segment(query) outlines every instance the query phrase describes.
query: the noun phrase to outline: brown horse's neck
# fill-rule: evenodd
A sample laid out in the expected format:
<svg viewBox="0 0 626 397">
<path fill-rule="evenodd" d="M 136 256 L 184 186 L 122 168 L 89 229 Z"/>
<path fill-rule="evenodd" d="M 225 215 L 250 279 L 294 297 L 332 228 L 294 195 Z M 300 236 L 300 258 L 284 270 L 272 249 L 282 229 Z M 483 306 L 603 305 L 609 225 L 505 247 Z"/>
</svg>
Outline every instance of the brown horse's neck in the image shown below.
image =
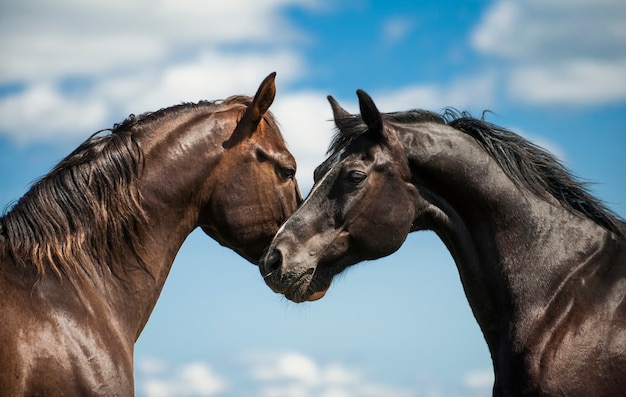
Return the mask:
<svg viewBox="0 0 626 397">
<path fill-rule="evenodd" d="M 107 173 L 105 183 L 112 179 L 108 174 L 119 175 L 118 190 L 103 183 L 97 176 L 86 186 L 63 186 L 74 191 L 86 190 L 63 208 L 61 201 L 65 196 L 57 197 L 53 194 L 61 188 L 49 189 L 49 185 L 56 186 L 55 175 L 49 176 L 33 187 L 2 221 L 2 236 L 0 240 L 3 258 L 12 258 L 15 265 L 6 269 L 15 269 L 15 284 L 57 307 L 59 311 L 99 311 L 91 314 L 95 318 L 112 318 L 123 338 L 133 343 L 143 329 L 156 302 L 178 251 L 187 236 L 197 227 L 202 201 L 198 198 L 201 190 L 206 202 L 211 185 L 211 171 L 223 152 L 220 143 L 226 140 L 236 121 L 221 130 L 219 123 L 210 125 L 210 133 L 202 128 L 211 110 L 204 112 L 184 113 L 157 126 L 151 124 L 149 133 L 139 129 L 132 132 L 132 139 L 140 154 L 135 174 L 129 170 L 134 166 L 121 162 L 127 156 L 105 157 L 92 168 L 109 167 L 110 163 L 122 165 L 112 170 L 94 170 L 94 175 Z M 49 237 L 42 242 L 36 239 L 39 233 L 55 231 L 65 224 L 69 225 L 60 233 L 48 233 Z M 51 221 L 42 216 L 32 233 L 27 229 L 35 222 L 30 214 L 47 214 Z M 70 212 L 77 207 L 86 221 Z M 48 249 L 36 248 L 47 243 Z M 67 172 L 58 167 L 57 174 Z M 95 197 L 102 197 L 101 203 L 95 201 Z M 95 208 L 84 209 L 96 202 Z M 90 191 L 93 185 L 101 190 Z M 124 202 L 116 208 L 114 202 Z M 55 212 L 45 210 L 49 205 Z M 43 264 L 35 265 L 40 258 Z M 96 217 L 88 218 L 95 211 Z"/>
<path fill-rule="evenodd" d="M 210 135 L 201 130 L 203 122 L 210 114 L 201 114 L 186 120 L 177 119 L 175 123 L 185 125 L 185 129 L 175 133 L 166 133 L 160 131 L 175 130 L 176 126 L 165 124 L 157 131 L 152 131 L 149 141 L 142 143 L 145 161 L 144 171 L 139 181 L 143 205 L 149 221 L 142 232 L 143 252 L 145 271 L 138 271 L 123 282 L 128 293 L 126 297 L 119 301 L 119 310 L 129 313 L 128 317 L 133 319 L 136 338 L 141 333 L 156 303 L 177 254 L 185 239 L 198 225 L 201 204 L 198 200 L 201 191 L 211 191 L 211 175 L 214 164 L 218 162 L 224 151 L 220 143 L 226 140 L 226 133 L 229 128 L 219 128 L 212 124 Z M 167 167 L 162 167 L 162 158 L 168 158 Z M 188 128 L 192 124 L 197 124 L 198 128 Z M 193 164 L 188 163 L 193 158 Z"/>
</svg>

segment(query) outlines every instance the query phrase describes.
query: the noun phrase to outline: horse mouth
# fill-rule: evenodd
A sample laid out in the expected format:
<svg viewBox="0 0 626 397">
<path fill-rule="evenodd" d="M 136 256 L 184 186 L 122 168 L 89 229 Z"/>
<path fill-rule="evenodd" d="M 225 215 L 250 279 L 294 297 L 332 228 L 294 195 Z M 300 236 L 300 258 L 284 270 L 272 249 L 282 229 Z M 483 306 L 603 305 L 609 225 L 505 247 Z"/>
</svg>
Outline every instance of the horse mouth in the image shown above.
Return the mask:
<svg viewBox="0 0 626 397">
<path fill-rule="evenodd" d="M 334 276 L 343 268 L 335 266 L 328 267 L 321 263 L 314 265 L 308 265 L 301 264 L 290 269 L 286 270 L 282 267 L 282 254 L 279 250 L 274 250 L 270 253 L 266 253 L 260 264 L 260 270 L 267 285 L 275 292 L 283 295 L 289 300 L 296 303 L 300 303 L 308 301 L 315 301 L 323 298 L 330 287 Z"/>
<path fill-rule="evenodd" d="M 306 287 L 304 292 L 296 287 L 293 291 L 291 287 L 289 291 L 284 293 L 284 296 L 291 301 L 295 303 L 309 302 L 316 301 L 324 297 L 328 289 L 328 288 L 313 292 L 310 288 Z"/>
<path fill-rule="evenodd" d="M 293 302 L 297 303 L 317 301 L 325 296 L 331 285 L 333 278 L 333 276 L 329 274 L 320 275 L 315 268 L 312 268 L 308 269 L 295 279 L 286 289 L 283 293 L 286 298 Z"/>
</svg>

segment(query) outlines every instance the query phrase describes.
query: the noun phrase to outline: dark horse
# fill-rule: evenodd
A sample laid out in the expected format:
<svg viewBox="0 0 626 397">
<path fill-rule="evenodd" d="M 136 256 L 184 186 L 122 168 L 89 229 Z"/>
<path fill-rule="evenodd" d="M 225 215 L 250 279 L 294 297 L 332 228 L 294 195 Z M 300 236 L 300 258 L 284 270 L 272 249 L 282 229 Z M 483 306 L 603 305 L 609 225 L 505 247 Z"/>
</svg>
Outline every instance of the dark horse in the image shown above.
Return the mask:
<svg viewBox="0 0 626 397">
<path fill-rule="evenodd" d="M 294 211 L 301 198 L 294 176 L 296 165 L 269 110 L 275 95 L 274 73 L 261 84 L 255 97 L 234 96 L 222 101 L 180 105 L 136 117 L 131 116 L 104 136 L 95 135 L 81 145 L 31 188 L 0 220 L 0 394 L 8 396 L 129 396 L 133 394 L 133 347 L 154 307 L 175 257 L 185 238 L 198 226 L 221 244 L 231 248 L 250 261 L 257 262 L 281 223 Z"/>
<path fill-rule="evenodd" d="M 586 191 L 552 155 L 503 128 L 449 111 L 443 116 L 420 110 L 381 115 L 368 95 L 359 90 L 361 117 L 348 115 L 330 96 L 338 132 L 329 150 L 330 157 L 316 169 L 313 191 L 277 233 L 260 268 L 269 286 L 295 302 L 320 299 L 329 287 L 333 276 L 359 261 L 383 257 L 398 249 L 410 231 L 433 229 L 448 248 L 456 262 L 467 297 L 490 350 L 495 372 L 494 395 L 625 396 L 626 390 L 626 225 Z"/>
</svg>

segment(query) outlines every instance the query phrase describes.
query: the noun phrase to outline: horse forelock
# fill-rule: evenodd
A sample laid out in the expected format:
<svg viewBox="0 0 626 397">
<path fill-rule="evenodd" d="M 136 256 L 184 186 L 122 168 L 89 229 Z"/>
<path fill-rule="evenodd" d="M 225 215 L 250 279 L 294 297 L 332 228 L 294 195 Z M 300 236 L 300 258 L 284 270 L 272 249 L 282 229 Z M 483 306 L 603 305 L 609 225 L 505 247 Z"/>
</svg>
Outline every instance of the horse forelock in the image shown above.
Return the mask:
<svg viewBox="0 0 626 397">
<path fill-rule="evenodd" d="M 328 156 L 333 157 L 347 146 L 355 139 L 367 131 L 367 126 L 358 115 L 347 115 L 345 116 L 340 116 L 335 118 L 335 122 L 338 127 L 335 128 L 335 132 L 326 153 Z"/>
</svg>

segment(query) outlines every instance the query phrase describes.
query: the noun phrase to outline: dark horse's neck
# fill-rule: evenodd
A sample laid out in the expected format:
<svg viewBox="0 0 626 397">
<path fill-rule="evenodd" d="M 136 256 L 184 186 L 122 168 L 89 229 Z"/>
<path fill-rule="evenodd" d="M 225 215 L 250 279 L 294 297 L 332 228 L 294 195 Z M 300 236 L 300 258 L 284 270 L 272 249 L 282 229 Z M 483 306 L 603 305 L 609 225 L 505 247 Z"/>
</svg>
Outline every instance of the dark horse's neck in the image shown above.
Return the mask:
<svg viewBox="0 0 626 397">
<path fill-rule="evenodd" d="M 571 291 L 581 280 L 596 274 L 605 274 L 609 259 L 620 262 L 624 261 L 624 225 L 620 220 L 611 216 L 600 203 L 587 202 L 590 216 L 548 194 L 539 195 L 531 185 L 517 178 L 542 179 L 546 185 L 551 182 L 540 175 L 519 175 L 503 171 L 503 162 L 495 159 L 479 141 L 465 132 L 440 123 L 424 123 L 421 127 L 399 130 L 411 169 L 413 182 L 428 205 L 417 209 L 421 215 L 419 224 L 414 224 L 414 230 L 430 229 L 435 231 L 446 245 L 456 262 L 467 298 L 484 335 L 493 359 L 496 376 L 495 394 L 506 393 L 507 388 L 533 385 L 544 370 L 546 351 L 554 342 L 555 329 L 567 323 L 576 293 Z M 613 277 L 625 278 L 624 270 L 619 270 Z M 591 200 L 586 195 L 573 200 Z M 577 189 L 582 187 L 571 180 L 572 186 Z M 608 292 L 616 286 L 607 286 Z"/>
</svg>

